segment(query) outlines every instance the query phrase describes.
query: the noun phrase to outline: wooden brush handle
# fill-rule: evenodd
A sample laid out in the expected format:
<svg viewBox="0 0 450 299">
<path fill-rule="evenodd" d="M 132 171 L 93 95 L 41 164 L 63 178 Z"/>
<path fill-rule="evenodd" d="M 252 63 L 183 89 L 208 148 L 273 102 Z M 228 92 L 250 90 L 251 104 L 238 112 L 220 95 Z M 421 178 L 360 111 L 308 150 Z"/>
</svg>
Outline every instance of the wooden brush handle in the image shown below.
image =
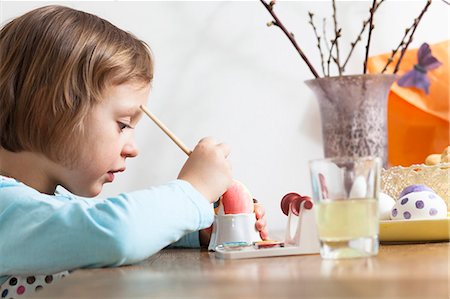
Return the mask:
<svg viewBox="0 0 450 299">
<path fill-rule="evenodd" d="M 162 122 L 143 105 L 139 106 L 143 112 L 148 115 L 153 122 L 174 142 L 179 148 L 189 156 L 192 152 L 186 145 L 169 130 Z"/>
</svg>

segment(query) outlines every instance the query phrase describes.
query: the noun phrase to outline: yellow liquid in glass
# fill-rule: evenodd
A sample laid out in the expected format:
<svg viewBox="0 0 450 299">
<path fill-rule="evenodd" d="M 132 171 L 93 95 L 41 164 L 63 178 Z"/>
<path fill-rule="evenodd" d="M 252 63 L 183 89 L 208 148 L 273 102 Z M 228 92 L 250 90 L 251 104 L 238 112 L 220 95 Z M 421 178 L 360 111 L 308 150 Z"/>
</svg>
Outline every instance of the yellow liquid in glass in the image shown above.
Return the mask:
<svg viewBox="0 0 450 299">
<path fill-rule="evenodd" d="M 378 235 L 378 202 L 374 199 L 365 199 L 352 199 L 338 200 L 322 201 L 316 205 L 316 213 L 319 236 L 322 242 L 339 242 L 352 240 L 360 238 L 370 237 L 374 237 Z"/>
</svg>

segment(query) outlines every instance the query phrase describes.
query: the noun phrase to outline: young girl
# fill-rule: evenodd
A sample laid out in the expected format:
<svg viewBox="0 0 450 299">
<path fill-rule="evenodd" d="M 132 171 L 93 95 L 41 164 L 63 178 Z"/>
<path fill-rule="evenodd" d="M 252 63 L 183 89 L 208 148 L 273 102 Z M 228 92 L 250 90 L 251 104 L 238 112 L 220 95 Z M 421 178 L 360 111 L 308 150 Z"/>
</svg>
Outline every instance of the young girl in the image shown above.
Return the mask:
<svg viewBox="0 0 450 299">
<path fill-rule="evenodd" d="M 100 193 L 104 184 L 113 181 L 116 173 L 125 171 L 126 159 L 137 156 L 138 152 L 134 139 L 134 129 L 142 115 L 139 107 L 147 101 L 153 75 L 152 60 L 148 47 L 141 41 L 97 16 L 60 6 L 46 6 L 32 11 L 7 23 L 0 31 L 0 283 L 0 297 L 14 297 L 39 288 L 66 273 L 62 271 L 85 267 L 117 266 L 139 262 L 167 246 L 199 247 L 208 243 L 209 235 L 208 230 L 213 220 L 212 204 L 224 193 L 231 182 L 231 170 L 227 157 L 230 151 L 226 144 L 217 144 L 211 137 L 200 140 L 178 175 L 178 179 L 161 186 L 123 194 L 105 199 L 88 199 L 76 196 L 93 197 Z M 262 237 L 266 237 L 264 213 L 262 207 L 256 207 L 257 225 Z M 71 193 L 56 193 L 56 186 L 62 186 Z M 56 278 L 49 274 L 60 273 Z"/>
</svg>

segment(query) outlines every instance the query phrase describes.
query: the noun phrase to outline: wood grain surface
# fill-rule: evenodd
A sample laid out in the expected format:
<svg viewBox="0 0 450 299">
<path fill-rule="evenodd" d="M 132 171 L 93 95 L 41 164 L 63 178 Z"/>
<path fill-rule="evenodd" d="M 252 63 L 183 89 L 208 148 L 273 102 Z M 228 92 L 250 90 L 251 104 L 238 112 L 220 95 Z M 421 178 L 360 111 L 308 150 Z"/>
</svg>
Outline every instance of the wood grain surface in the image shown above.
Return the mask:
<svg viewBox="0 0 450 299">
<path fill-rule="evenodd" d="M 225 260 L 216 259 L 213 253 L 198 249 L 165 249 L 137 265 L 114 268 L 86 270 L 78 270 L 58 283 L 36 294 L 36 298 L 228 298 L 405 298 L 436 299 L 441 298 L 450 299 L 450 286 L 449 282 L 450 270 L 449 258 L 450 254 L 450 243 L 435 243 L 400 245 L 382 245 L 377 257 L 334 261 L 321 259 L 319 255 L 311 255 L 235 260 Z"/>
</svg>

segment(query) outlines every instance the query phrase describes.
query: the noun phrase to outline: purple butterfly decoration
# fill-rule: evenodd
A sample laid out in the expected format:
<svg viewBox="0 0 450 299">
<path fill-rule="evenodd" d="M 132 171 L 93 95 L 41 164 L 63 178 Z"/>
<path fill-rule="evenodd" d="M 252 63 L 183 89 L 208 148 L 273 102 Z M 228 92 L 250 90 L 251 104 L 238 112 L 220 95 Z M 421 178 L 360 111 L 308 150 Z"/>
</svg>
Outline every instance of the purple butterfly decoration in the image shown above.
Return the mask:
<svg viewBox="0 0 450 299">
<path fill-rule="evenodd" d="M 403 75 L 397 82 L 399 86 L 406 87 L 415 87 L 423 90 L 427 94 L 429 94 L 430 81 L 427 75 L 427 71 L 435 69 L 439 67 L 442 63 L 437 60 L 431 53 L 431 49 L 427 43 L 423 43 L 418 51 L 418 63 L 414 65 L 413 69 Z"/>
</svg>

